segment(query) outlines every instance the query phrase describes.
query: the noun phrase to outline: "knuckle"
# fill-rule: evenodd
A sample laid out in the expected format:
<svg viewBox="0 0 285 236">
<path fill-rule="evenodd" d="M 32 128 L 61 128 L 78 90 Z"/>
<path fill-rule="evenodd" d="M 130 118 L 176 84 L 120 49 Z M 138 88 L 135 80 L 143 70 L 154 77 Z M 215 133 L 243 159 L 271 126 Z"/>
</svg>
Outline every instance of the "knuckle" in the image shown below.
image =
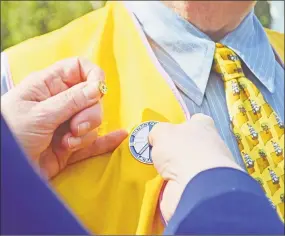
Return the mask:
<svg viewBox="0 0 285 236">
<path fill-rule="evenodd" d="M 203 120 L 209 122 L 210 123 L 214 123 L 213 119 L 209 116 L 205 115 L 203 116 Z"/>
<path fill-rule="evenodd" d="M 99 67 L 100 66 L 94 65 L 90 72 L 90 74 L 94 73 L 93 74 L 96 79 L 96 80 L 101 81 L 105 81 L 105 75 L 104 71 Z"/>
<path fill-rule="evenodd" d="M 163 131 L 171 129 L 174 125 L 170 123 L 165 122 L 161 122 L 157 124 L 153 127 L 156 128 L 156 126 L 158 130 L 159 129 L 161 131 Z"/>
<path fill-rule="evenodd" d="M 72 89 L 71 89 L 66 92 L 68 93 L 65 93 L 64 99 L 67 105 L 68 104 L 69 104 L 69 108 L 74 112 L 79 111 L 82 106 L 85 100 L 86 102 L 86 99 L 81 99 L 77 97 Z M 83 92 L 82 94 L 82 98 L 84 96 Z"/>
<path fill-rule="evenodd" d="M 23 117 L 22 122 L 23 120 L 22 127 L 28 128 L 28 127 L 33 129 L 33 131 L 44 133 L 47 134 L 44 132 L 49 132 L 49 130 L 53 129 L 55 125 L 57 122 L 57 118 L 54 114 L 52 110 L 49 106 L 44 106 L 39 103 L 30 109 L 25 117 Z"/>
<path fill-rule="evenodd" d="M 197 114 L 192 115 L 191 120 L 199 120 L 203 119 L 204 115 L 205 114 L 199 113 L 195 113 Z"/>
<path fill-rule="evenodd" d="M 164 136 L 169 134 L 173 128 L 174 125 L 169 123 L 163 122 L 159 122 L 161 123 L 157 123 L 152 129 L 149 135 L 149 140 L 152 144 L 159 136 Z"/>
<path fill-rule="evenodd" d="M 79 57 L 77 56 L 73 56 L 75 57 L 70 57 L 56 62 L 54 65 L 54 67 L 58 69 L 58 68 L 62 69 L 63 66 L 66 66 L 66 64 L 71 65 L 73 68 L 73 66 L 77 66 L 77 65 L 79 61 Z"/>
<path fill-rule="evenodd" d="M 45 80 L 48 75 L 46 74 L 44 70 L 40 71 L 35 71 L 30 73 L 26 78 L 20 85 L 25 86 L 23 85 L 27 86 L 28 89 L 36 84 L 39 84 L 40 79 L 41 80 Z"/>
<path fill-rule="evenodd" d="M 84 57 L 80 56 L 76 56 L 75 58 L 74 56 L 74 60 L 78 63 L 81 64 L 81 65 L 86 63 L 90 63 L 90 61 Z"/>
<path fill-rule="evenodd" d="M 214 121 L 211 117 L 207 116 L 205 116 L 204 121 L 206 123 L 209 125 L 214 127 L 215 125 Z"/>
<path fill-rule="evenodd" d="M 212 118 L 211 117 L 201 113 L 196 113 L 198 114 L 194 114 L 191 119 L 193 121 L 197 121 L 201 122 L 210 123 L 214 124 L 214 122 Z"/>
<path fill-rule="evenodd" d="M 85 68 L 87 75 L 88 78 L 88 75 L 92 75 L 92 78 L 96 78 L 96 80 L 105 80 L 105 74 L 103 70 L 97 65 L 93 63 L 89 60 L 83 57 L 77 57 L 77 61 L 78 65 L 82 68 Z"/>
</svg>

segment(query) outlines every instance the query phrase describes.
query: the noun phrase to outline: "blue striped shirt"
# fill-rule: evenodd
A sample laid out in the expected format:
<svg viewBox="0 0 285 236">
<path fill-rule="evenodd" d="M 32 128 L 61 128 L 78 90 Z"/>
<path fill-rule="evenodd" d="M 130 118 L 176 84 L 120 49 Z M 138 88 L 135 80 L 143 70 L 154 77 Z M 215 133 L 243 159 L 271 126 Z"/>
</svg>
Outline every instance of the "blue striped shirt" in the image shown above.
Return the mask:
<svg viewBox="0 0 285 236">
<path fill-rule="evenodd" d="M 186 104 L 190 114 L 203 113 L 212 117 L 221 136 L 233 154 L 237 163 L 244 167 L 244 166 L 236 140 L 230 128 L 230 121 L 227 108 L 223 81 L 214 73 L 211 72 L 213 57 L 215 49 L 215 43 L 205 34 L 190 23 L 186 21 L 159 1 L 147 2 L 141 2 L 129 1 L 124 4 L 134 13 L 147 37 L 154 53 L 162 66 L 172 79 L 179 90 Z M 246 76 L 258 87 L 267 101 L 275 110 L 283 122 L 284 120 L 284 69 L 275 58 L 276 54 L 269 43 L 267 36 L 261 24 L 253 12 L 251 12 L 236 29 L 220 41 L 236 52 L 242 60 L 249 70 L 245 72 Z"/>
</svg>

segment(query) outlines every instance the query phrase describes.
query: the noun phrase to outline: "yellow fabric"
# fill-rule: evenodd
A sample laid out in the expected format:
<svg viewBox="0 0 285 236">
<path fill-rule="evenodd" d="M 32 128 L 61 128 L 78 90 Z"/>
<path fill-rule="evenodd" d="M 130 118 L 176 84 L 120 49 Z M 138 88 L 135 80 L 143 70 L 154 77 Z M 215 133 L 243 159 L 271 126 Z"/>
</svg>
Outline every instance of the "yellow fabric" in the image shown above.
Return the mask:
<svg viewBox="0 0 285 236">
<path fill-rule="evenodd" d="M 185 116 L 171 89 L 162 75 L 156 67 L 130 15 L 122 4 L 114 2 L 102 9 L 84 16 L 61 29 L 43 36 L 29 40 L 6 51 L 9 61 L 13 81 L 17 84 L 27 75 L 34 71 L 42 69 L 57 61 L 68 57 L 77 56 L 86 57 L 98 65 L 104 70 L 108 87 L 108 94 L 104 96 L 103 102 L 104 116 L 101 135 L 119 128 L 124 128 L 130 131 L 141 123 L 150 120 L 178 123 L 185 121 Z M 141 163 L 132 156 L 129 150 L 129 142 L 127 138 L 112 154 L 108 154 L 86 160 L 70 166 L 52 181 L 52 185 L 80 219 L 94 234 L 161 234 L 164 228 L 162 222 L 157 203 L 162 181 L 153 166 Z"/>
<path fill-rule="evenodd" d="M 259 181 L 267 195 L 276 207 L 280 216 L 284 221 L 284 213 L 282 210 L 284 207 L 284 127 L 280 119 L 270 106 L 265 100 L 261 93 L 253 83 L 248 79 L 244 75 L 241 62 L 237 55 L 233 51 L 222 44 L 216 43 L 213 68 L 220 75 L 224 82 L 227 104 L 233 131 L 238 141 L 240 151 L 249 174 L 254 178 Z"/>
<path fill-rule="evenodd" d="M 119 128 L 124 128 L 130 131 L 142 122 L 149 120 L 166 121 L 174 123 L 180 123 L 185 121 L 185 116 L 178 101 L 174 95 L 163 74 L 163 70 L 153 58 L 144 43 L 146 39 L 137 29 L 132 17 L 121 2 L 108 2 L 105 8 L 89 13 L 60 29 L 45 35 L 31 39 L 5 51 L 8 57 L 13 83 L 18 84 L 30 73 L 44 68 L 61 59 L 76 56 L 86 57 L 101 67 L 105 72 L 108 89 L 108 93 L 103 99 L 104 111 L 104 117 L 101 132 L 103 134 Z M 52 185 L 66 203 L 93 234 L 160 234 L 163 230 L 160 213 L 157 206 L 158 197 L 162 183 L 153 166 L 138 162 L 130 153 L 127 139 L 112 154 L 108 154 L 86 160 L 68 167 L 58 176 L 52 180 Z M 272 43 L 281 56 L 284 47 L 279 36 L 274 36 Z M 274 34 L 269 30 L 269 35 Z"/>
</svg>

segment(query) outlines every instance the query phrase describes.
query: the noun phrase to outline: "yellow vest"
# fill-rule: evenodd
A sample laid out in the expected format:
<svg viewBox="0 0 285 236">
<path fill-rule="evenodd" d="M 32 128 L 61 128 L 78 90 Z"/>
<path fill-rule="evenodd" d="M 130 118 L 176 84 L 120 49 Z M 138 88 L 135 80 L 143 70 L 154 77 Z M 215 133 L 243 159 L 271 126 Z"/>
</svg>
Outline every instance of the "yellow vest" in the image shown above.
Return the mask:
<svg viewBox="0 0 285 236">
<path fill-rule="evenodd" d="M 130 133 L 138 125 L 145 121 L 152 120 L 180 123 L 189 118 L 188 112 L 177 90 L 169 77 L 159 64 L 138 24 L 122 3 L 118 2 L 110 2 L 103 8 L 88 14 L 72 22 L 61 29 L 39 37 L 34 38 L 11 48 L 6 51 L 8 58 L 12 80 L 16 85 L 29 74 L 34 71 L 40 70 L 62 59 L 77 56 L 86 57 L 98 65 L 104 70 L 109 89 L 109 93 L 104 97 L 104 117 L 102 134 L 121 128 L 127 129 Z M 70 166 L 50 182 L 56 191 L 90 231 L 97 234 L 162 234 L 163 228 L 158 201 L 160 190 L 163 182 L 152 165 L 146 165 L 136 160 L 131 154 L 129 148 L 129 140 L 127 139 L 112 153 L 92 158 Z M 275 32 L 267 31 L 270 41 L 280 57 L 284 60 L 284 36 Z"/>
</svg>

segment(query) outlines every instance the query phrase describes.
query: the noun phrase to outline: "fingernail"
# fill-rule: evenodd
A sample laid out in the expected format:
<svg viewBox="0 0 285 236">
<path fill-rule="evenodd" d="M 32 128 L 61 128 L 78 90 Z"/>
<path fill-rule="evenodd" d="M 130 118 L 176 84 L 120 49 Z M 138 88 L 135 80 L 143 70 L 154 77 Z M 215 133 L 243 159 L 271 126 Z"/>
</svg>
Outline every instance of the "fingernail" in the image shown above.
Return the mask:
<svg viewBox="0 0 285 236">
<path fill-rule="evenodd" d="M 99 91 L 98 86 L 99 86 L 97 82 L 90 82 L 83 88 L 83 92 L 86 97 L 86 98 L 90 99 L 94 99 L 95 98 L 99 95 Z"/>
<path fill-rule="evenodd" d="M 69 137 L 68 140 L 68 144 L 70 149 L 72 149 L 76 147 L 81 144 L 81 138 L 79 137 Z"/>
<path fill-rule="evenodd" d="M 90 124 L 89 122 L 85 122 L 78 125 L 78 135 L 82 135 L 88 132 L 90 128 Z"/>
</svg>

